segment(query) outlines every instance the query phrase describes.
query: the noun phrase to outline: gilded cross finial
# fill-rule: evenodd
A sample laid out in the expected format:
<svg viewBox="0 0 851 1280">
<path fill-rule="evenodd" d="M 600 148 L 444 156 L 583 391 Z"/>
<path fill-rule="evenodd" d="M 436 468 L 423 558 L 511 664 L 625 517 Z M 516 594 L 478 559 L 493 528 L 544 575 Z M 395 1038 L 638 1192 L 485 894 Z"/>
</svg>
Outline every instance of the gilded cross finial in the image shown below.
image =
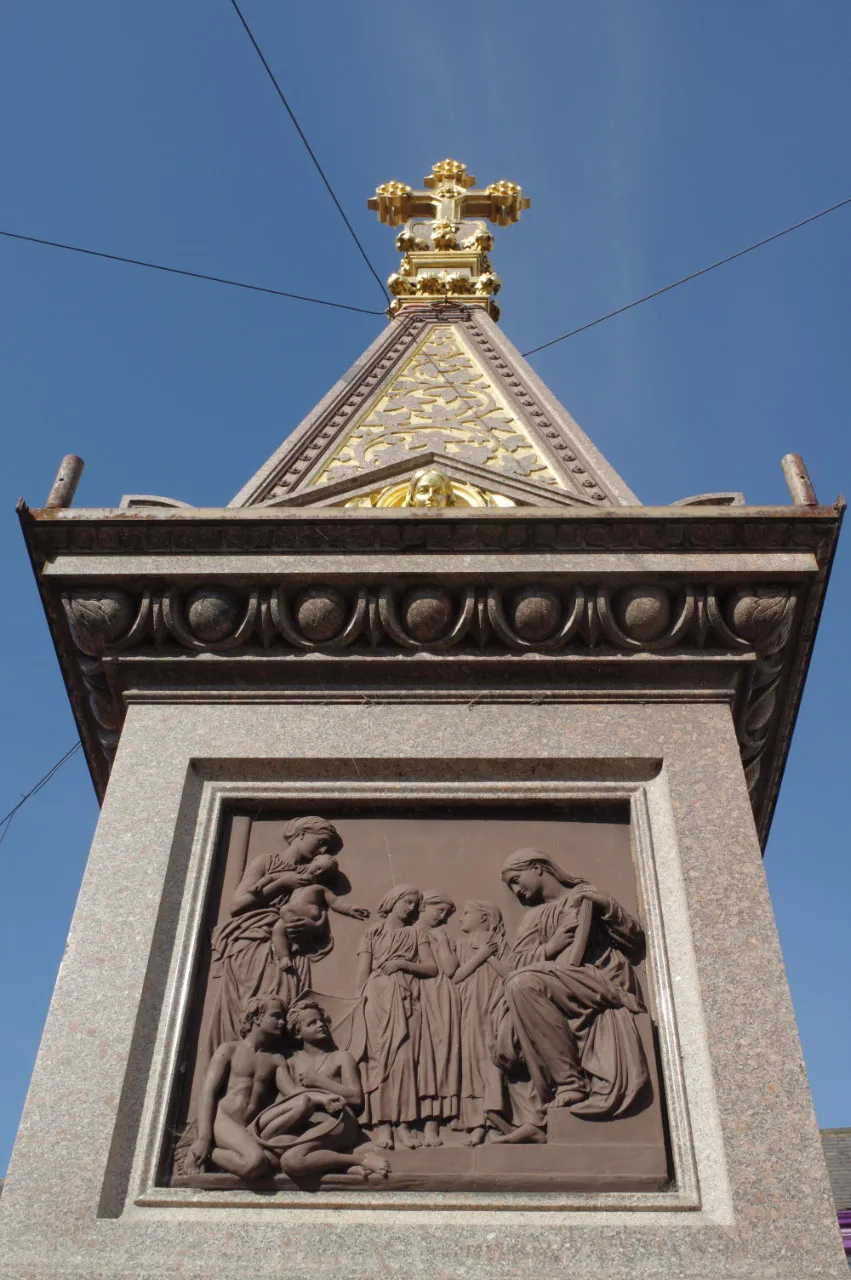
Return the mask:
<svg viewBox="0 0 851 1280">
<path fill-rule="evenodd" d="M 391 226 L 404 225 L 395 242 L 403 256 L 399 270 L 388 278 L 388 288 L 395 297 L 390 309 L 392 315 L 403 305 L 432 305 L 436 299 L 482 305 L 497 319 L 499 310 L 494 298 L 501 285 L 487 255 L 493 247 L 493 237 L 485 222 L 504 227 L 516 222 L 531 203 L 517 184 L 503 179 L 483 189 L 476 189 L 476 180 L 461 162 L 448 158 L 434 165 L 421 190 L 395 180 L 380 185 L 368 203 L 381 222 Z"/>
</svg>

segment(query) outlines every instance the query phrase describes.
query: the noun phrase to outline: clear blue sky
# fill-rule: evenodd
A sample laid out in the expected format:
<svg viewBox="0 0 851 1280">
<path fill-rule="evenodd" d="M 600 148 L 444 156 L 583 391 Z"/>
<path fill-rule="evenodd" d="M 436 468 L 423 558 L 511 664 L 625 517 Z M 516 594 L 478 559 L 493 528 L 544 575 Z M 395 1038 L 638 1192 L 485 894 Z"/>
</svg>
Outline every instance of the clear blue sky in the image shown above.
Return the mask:
<svg viewBox="0 0 851 1280">
<path fill-rule="evenodd" d="M 690 3 L 623 0 L 493 0 L 487 5 L 243 1 L 246 13 L 382 277 L 396 267 L 393 237 L 364 207 L 375 184 L 395 176 L 415 184 L 445 154 L 464 160 L 484 183 L 505 176 L 522 183 L 534 204 L 519 226 L 500 234 L 493 261 L 503 280 L 503 328 L 525 350 L 851 194 L 851 9 L 846 0 Z M 381 321 L 0 240 L 3 446 L 0 485 L 2 744 L 0 815 L 75 741 L 73 723 L 13 510 L 18 495 L 40 506 L 64 452 L 86 458 L 79 504 L 114 506 L 124 492 L 163 493 L 200 505 L 225 504 L 375 335 Z M 150 0 L 138 6 L 106 0 L 17 0 L 0 18 L 0 118 L 4 119 L 2 228 L 371 307 L 382 305 L 377 286 L 356 252 L 226 0 Z M 533 359 L 536 368 L 645 503 L 664 503 L 704 490 L 741 489 L 754 504 L 788 501 L 778 461 L 789 449 L 803 452 L 823 502 L 851 487 L 849 343 L 851 208 Z M 820 1124 L 849 1125 L 848 910 L 849 547 L 836 565 L 766 862 Z M 11 1147 L 98 811 L 82 758 L 77 757 L 15 820 L 0 853 L 3 900 L 0 1089 L 0 1169 Z"/>
</svg>

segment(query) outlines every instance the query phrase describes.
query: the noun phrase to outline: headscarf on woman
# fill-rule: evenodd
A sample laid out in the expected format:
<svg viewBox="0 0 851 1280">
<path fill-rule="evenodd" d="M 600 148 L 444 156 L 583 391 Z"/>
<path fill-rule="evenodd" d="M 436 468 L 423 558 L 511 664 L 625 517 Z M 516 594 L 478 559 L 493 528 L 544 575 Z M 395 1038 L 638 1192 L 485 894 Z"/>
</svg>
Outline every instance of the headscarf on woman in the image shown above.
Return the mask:
<svg viewBox="0 0 851 1280">
<path fill-rule="evenodd" d="M 539 1098 L 545 1104 L 559 1096 L 574 1114 L 598 1117 L 623 1114 L 631 1107 L 648 1082 L 648 1067 L 635 1016 L 646 1012 L 640 986 L 630 961 L 642 958 L 644 936 L 640 923 L 613 899 L 595 892 L 593 914 L 590 900 L 568 893 L 540 903 L 526 911 L 512 949 L 517 967 L 505 982 L 504 991 L 509 1015 L 500 1026 L 497 1045 L 499 1054 L 507 1060 L 519 1049 Z M 515 850 L 502 867 L 503 879 L 537 865 L 567 889 L 591 888 L 587 881 L 564 871 L 541 850 L 530 848 Z M 562 955 L 547 959 L 545 945 L 566 926 L 585 936 L 580 955 L 565 964 Z"/>
<path fill-rule="evenodd" d="M 422 901 L 422 893 L 417 887 L 411 884 L 402 884 L 396 886 L 386 894 L 377 907 L 377 915 L 384 917 L 388 916 L 392 910 L 402 897 L 410 893 L 416 894 L 421 904 Z"/>
<path fill-rule="evenodd" d="M 543 851 L 533 848 L 521 848 L 512 853 L 506 860 L 501 870 L 503 881 L 508 875 L 538 864 L 560 883 L 569 888 L 574 888 L 587 882 L 584 877 L 572 875 L 562 869 Z"/>
</svg>

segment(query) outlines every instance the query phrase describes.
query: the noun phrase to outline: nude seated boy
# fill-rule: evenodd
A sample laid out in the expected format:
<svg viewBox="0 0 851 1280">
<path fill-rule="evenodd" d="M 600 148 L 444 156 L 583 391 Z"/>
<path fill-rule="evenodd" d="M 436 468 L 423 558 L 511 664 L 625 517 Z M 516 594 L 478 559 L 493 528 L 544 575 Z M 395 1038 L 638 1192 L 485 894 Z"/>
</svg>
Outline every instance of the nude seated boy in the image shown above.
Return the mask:
<svg viewBox="0 0 851 1280">
<path fill-rule="evenodd" d="M 197 1120 L 198 1137 L 189 1150 L 186 1166 L 187 1173 L 201 1173 L 207 1161 L 248 1181 L 270 1175 L 273 1161 L 248 1129 L 254 1119 L 279 1096 L 286 1101 L 287 1129 L 298 1128 L 308 1121 L 318 1105 L 327 1111 L 341 1111 L 345 1104 L 342 1097 L 300 1089 L 292 1079 L 285 1059 L 279 1050 L 286 1025 L 286 1008 L 279 998 L 271 996 L 252 998 L 245 1007 L 241 1022 L 242 1039 L 223 1043 L 214 1054 L 207 1071 L 200 1097 Z"/>
<path fill-rule="evenodd" d="M 326 924 L 328 910 L 361 921 L 368 920 L 370 913 L 366 908 L 349 905 L 327 887 L 327 882 L 333 879 L 339 869 L 337 859 L 331 855 L 319 854 L 297 872 L 291 874 L 293 887 L 286 902 L 279 908 L 279 918 L 272 930 L 271 941 L 274 952 L 283 970 L 293 970 L 295 966 L 288 929 L 293 925 L 307 923 L 317 926 Z"/>
<path fill-rule="evenodd" d="M 296 1180 L 340 1171 L 360 1177 L 387 1176 L 388 1165 L 372 1151 L 356 1156 L 346 1152 L 344 1147 L 358 1143 L 361 1131 L 348 1105 L 349 1080 L 341 1078 L 342 1093 L 335 1092 L 333 1079 L 326 1076 L 319 1088 L 306 1088 L 295 1083 L 280 1049 L 288 1014 L 280 998 L 262 995 L 247 1002 L 242 1019 L 242 1039 L 222 1044 L 214 1055 L 204 1080 L 197 1117 L 198 1136 L 190 1148 L 184 1167 L 188 1175 L 201 1173 L 208 1162 L 249 1182 L 269 1176 L 279 1168 Z"/>
</svg>

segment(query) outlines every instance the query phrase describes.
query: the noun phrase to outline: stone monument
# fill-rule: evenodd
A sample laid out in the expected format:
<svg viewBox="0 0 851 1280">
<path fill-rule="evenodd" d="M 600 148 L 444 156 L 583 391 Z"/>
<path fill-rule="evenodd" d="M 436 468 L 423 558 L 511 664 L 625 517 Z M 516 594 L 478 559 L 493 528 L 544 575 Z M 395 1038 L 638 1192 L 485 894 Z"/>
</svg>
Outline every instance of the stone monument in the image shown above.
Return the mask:
<svg viewBox="0 0 851 1280">
<path fill-rule="evenodd" d="M 369 203 L 399 234 L 389 323 L 371 347 L 224 510 L 135 495 L 106 511 L 70 507 L 79 465 L 67 459 L 47 507 L 19 515 L 102 811 L 0 1208 L 0 1274 L 20 1280 L 278 1277 L 662 1278 L 820 1280 L 846 1273 L 761 862 L 843 512 L 817 503 L 800 458 L 784 459 L 793 505 L 754 509 L 738 494 L 703 494 L 663 508 L 644 507 L 498 329 L 490 227 L 514 224 L 530 202 L 507 180 L 480 189 L 461 163 L 442 161 L 419 190 L 391 181 Z"/>
</svg>

